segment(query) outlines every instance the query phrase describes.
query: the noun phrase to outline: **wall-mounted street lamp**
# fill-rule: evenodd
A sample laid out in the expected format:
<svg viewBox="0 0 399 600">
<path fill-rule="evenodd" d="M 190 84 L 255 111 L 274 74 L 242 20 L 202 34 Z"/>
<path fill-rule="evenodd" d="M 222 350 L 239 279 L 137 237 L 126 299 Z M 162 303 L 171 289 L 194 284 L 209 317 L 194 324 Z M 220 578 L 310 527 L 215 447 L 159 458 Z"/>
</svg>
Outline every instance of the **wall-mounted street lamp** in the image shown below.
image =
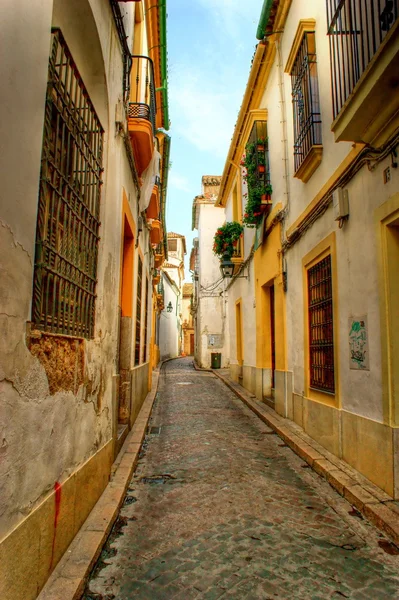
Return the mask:
<svg viewBox="0 0 399 600">
<path fill-rule="evenodd" d="M 173 311 L 173 306 L 171 302 L 170 300 L 166 308 L 167 312 L 170 313 Z"/>
<path fill-rule="evenodd" d="M 234 273 L 234 269 L 235 265 L 234 264 L 229 258 L 226 258 L 221 261 L 220 265 L 221 273 L 223 278 L 232 278 Z"/>
<path fill-rule="evenodd" d="M 222 277 L 226 279 L 230 279 L 234 277 L 239 278 L 248 278 L 249 274 L 248 265 L 243 265 L 233 263 L 229 257 L 226 257 L 221 261 L 220 266 Z M 244 274 L 244 269 L 246 269 L 248 273 Z"/>
</svg>

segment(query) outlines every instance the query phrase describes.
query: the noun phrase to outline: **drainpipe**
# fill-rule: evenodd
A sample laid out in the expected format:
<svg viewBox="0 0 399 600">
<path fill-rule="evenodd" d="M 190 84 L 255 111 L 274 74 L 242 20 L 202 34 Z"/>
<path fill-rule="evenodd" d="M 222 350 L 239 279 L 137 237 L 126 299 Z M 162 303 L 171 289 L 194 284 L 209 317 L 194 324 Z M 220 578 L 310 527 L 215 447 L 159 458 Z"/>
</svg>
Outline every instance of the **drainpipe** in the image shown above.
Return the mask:
<svg viewBox="0 0 399 600">
<path fill-rule="evenodd" d="M 166 217 L 166 200 L 168 180 L 169 169 L 170 153 L 170 148 L 171 138 L 165 133 L 164 142 L 163 164 L 162 167 L 162 194 L 161 198 L 162 204 L 161 209 L 162 219 L 164 230 L 164 238 L 163 243 L 165 255 L 166 259 L 168 255 L 167 244 Z"/>
<path fill-rule="evenodd" d="M 167 77 L 167 27 L 166 23 L 167 19 L 166 6 L 166 0 L 159 0 L 158 5 L 160 17 L 160 41 L 161 63 L 161 72 L 162 86 L 156 90 L 162 92 L 163 106 L 165 120 L 164 127 L 167 131 L 169 128 L 169 119 L 168 100 Z"/>
<path fill-rule="evenodd" d="M 265 30 L 268 23 L 273 3 L 274 0 L 264 0 L 259 22 L 256 34 L 256 38 L 259 40 L 263 40 L 265 36 Z"/>
<path fill-rule="evenodd" d="M 280 93 L 281 120 L 282 132 L 283 157 L 284 167 L 285 192 L 286 198 L 285 207 L 287 216 L 290 204 L 290 189 L 289 166 L 289 150 L 288 145 L 287 122 L 286 104 L 284 82 L 284 69 L 282 57 L 280 39 L 278 38 L 275 42 L 276 49 L 278 60 L 277 71 L 278 69 L 278 85 Z"/>
</svg>

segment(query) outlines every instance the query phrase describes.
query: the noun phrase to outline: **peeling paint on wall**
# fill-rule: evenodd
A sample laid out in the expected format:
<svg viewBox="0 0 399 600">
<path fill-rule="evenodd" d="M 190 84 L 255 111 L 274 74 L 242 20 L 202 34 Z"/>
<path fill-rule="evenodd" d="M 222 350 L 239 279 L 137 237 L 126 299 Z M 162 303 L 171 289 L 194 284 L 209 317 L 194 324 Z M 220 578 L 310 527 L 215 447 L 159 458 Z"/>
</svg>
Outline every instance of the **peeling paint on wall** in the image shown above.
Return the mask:
<svg viewBox="0 0 399 600">
<path fill-rule="evenodd" d="M 50 394 L 53 395 L 60 390 L 71 391 L 76 395 L 79 387 L 83 382 L 84 357 L 83 340 L 71 339 L 63 337 L 41 335 L 36 338 L 31 338 L 30 343 L 30 350 L 33 356 L 37 358 L 44 367 L 48 379 Z"/>
</svg>

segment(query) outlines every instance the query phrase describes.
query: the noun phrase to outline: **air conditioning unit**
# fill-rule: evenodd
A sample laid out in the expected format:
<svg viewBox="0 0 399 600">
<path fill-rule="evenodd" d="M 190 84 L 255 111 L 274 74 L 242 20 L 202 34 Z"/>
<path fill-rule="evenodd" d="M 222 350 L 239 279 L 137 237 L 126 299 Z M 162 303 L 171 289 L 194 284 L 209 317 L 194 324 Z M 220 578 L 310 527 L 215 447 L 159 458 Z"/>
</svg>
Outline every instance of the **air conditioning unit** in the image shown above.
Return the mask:
<svg viewBox="0 0 399 600">
<path fill-rule="evenodd" d="M 334 219 L 338 221 L 339 220 L 347 218 L 349 215 L 349 207 L 348 190 L 338 187 L 332 194 L 333 206 L 334 215 Z"/>
</svg>

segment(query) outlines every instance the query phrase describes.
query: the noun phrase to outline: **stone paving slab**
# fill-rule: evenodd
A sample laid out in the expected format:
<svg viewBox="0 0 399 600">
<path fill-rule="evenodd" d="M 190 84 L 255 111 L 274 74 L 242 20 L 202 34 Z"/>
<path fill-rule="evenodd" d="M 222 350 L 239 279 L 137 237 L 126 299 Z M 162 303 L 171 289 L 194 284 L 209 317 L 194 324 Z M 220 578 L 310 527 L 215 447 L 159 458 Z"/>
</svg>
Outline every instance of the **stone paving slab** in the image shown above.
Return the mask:
<svg viewBox="0 0 399 600">
<path fill-rule="evenodd" d="M 118 517 L 120 508 L 125 500 L 130 480 L 138 461 L 151 412 L 156 396 L 159 376 L 159 370 L 153 372 L 152 389 L 147 396 L 133 428 L 129 433 L 112 467 L 110 482 L 89 515 L 82 527 L 57 565 L 49 579 L 39 595 L 37 600 L 79 600 L 83 594 L 87 579 L 98 558 L 107 539 Z"/>
<path fill-rule="evenodd" d="M 219 379 L 211 373 L 195 372 L 189 359 L 178 359 L 163 366 L 157 398 L 149 425 L 158 427 L 157 433 L 146 434 L 137 467 L 127 490 L 127 496 L 83 596 L 84 600 L 190 600 L 191 599 L 278 600 L 279 599 L 325 600 L 348 598 L 355 600 L 399 599 L 399 550 L 310 467 L 310 463 L 294 453 L 272 428 L 260 419 Z M 345 489 L 362 498 L 363 505 L 380 508 L 379 503 L 369 503 L 368 490 L 357 491 L 358 480 Z M 338 479 L 337 465 L 326 458 L 310 458 L 314 464 L 327 459 L 332 468 L 328 470 Z"/>
<path fill-rule="evenodd" d="M 226 384 L 236 395 L 284 440 L 286 444 L 313 468 L 319 475 L 323 476 L 338 493 L 343 496 L 373 524 L 390 537 L 395 544 L 399 546 L 399 512 L 398 505 L 392 502 L 393 498 L 364 477 L 349 465 L 330 453 L 316 442 L 294 423 L 278 415 L 275 411 L 259 401 L 244 388 L 232 380 L 226 371 L 213 370 L 212 372 Z"/>
</svg>

